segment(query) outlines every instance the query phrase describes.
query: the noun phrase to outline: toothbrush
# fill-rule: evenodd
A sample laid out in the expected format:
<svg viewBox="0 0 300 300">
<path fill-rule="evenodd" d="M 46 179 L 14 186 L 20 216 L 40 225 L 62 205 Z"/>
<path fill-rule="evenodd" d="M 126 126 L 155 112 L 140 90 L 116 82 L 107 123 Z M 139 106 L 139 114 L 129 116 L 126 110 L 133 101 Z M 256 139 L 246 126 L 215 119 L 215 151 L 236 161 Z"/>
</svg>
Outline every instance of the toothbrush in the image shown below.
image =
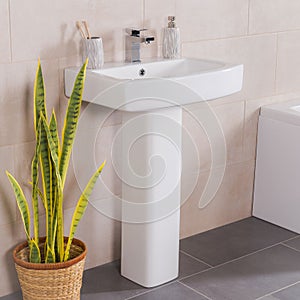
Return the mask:
<svg viewBox="0 0 300 300">
<path fill-rule="evenodd" d="M 90 39 L 91 39 L 91 36 L 89 28 L 87 21 L 83 20 L 82 22 L 84 26 L 87 33 L 87 38 Z"/>
<path fill-rule="evenodd" d="M 87 37 L 82 27 L 82 25 L 80 21 L 77 21 L 76 23 L 77 27 L 79 30 L 83 39 L 87 39 Z"/>
</svg>

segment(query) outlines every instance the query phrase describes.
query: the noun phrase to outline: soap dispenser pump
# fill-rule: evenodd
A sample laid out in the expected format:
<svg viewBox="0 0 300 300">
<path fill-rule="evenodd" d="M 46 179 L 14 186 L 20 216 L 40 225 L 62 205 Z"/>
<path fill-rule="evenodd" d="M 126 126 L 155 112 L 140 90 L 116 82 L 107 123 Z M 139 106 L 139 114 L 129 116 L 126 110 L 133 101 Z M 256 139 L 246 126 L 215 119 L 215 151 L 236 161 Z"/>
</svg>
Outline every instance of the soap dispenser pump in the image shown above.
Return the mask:
<svg viewBox="0 0 300 300">
<path fill-rule="evenodd" d="M 163 35 L 163 44 L 162 46 L 163 58 L 172 59 L 180 58 L 180 33 L 179 28 L 176 27 L 175 20 L 175 16 L 169 16 L 168 19 L 168 27 L 164 28 Z"/>
</svg>

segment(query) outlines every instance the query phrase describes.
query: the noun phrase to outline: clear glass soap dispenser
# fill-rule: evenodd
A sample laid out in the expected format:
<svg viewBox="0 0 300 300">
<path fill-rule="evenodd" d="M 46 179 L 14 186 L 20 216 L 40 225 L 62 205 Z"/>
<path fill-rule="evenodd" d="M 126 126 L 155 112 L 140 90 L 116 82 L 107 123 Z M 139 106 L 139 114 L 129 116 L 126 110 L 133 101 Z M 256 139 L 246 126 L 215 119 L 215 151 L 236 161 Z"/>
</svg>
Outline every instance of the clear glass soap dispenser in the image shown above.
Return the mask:
<svg viewBox="0 0 300 300">
<path fill-rule="evenodd" d="M 169 16 L 168 19 L 168 27 L 163 29 L 163 42 L 162 46 L 163 58 L 172 59 L 180 58 L 180 33 L 179 28 L 176 27 L 175 20 L 175 16 Z"/>
</svg>

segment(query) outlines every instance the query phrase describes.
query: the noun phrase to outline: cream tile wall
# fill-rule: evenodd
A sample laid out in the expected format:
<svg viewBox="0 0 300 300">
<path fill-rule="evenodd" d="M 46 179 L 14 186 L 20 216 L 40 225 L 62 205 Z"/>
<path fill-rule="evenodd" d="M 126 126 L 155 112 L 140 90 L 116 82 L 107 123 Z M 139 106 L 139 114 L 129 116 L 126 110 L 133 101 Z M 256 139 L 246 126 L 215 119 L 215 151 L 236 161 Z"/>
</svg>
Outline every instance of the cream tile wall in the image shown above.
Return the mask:
<svg viewBox="0 0 300 300">
<path fill-rule="evenodd" d="M 181 236 L 185 237 L 247 217 L 251 215 L 252 197 L 258 112 L 262 105 L 300 97 L 300 5 L 299 0 L 139 0 L 70 0 L 60 1 L 30 0 L 26 1 L 10 0 L 0 0 L 0 198 L 0 234 L 1 238 L 0 267 L 3 275 L 0 285 L 0 297 L 19 288 L 11 259 L 11 248 L 24 238 L 17 208 L 5 174 L 7 168 L 27 187 L 34 139 L 32 120 L 32 92 L 37 58 L 41 58 L 46 83 L 48 111 L 55 107 L 60 125 L 67 103 L 63 90 L 63 68 L 80 64 L 80 36 L 75 27 L 75 20 L 86 19 L 90 24 L 92 33 L 103 37 L 106 61 L 119 61 L 124 59 L 124 27 L 148 27 L 157 38 L 156 42 L 142 49 L 142 57 L 160 56 L 162 27 L 167 23 L 167 16 L 175 14 L 181 31 L 183 56 L 212 59 L 244 64 L 245 69 L 243 90 L 237 94 L 213 101 L 209 104 L 222 129 L 226 149 L 226 165 L 224 178 L 212 202 L 201 210 L 198 204 L 210 173 L 217 174 L 219 169 L 212 169 L 211 140 L 190 113 L 201 114 L 201 105 L 195 104 L 187 106 L 183 116 L 185 132 L 183 149 L 182 194 L 188 196 L 182 207 L 181 220 Z M 120 254 L 120 223 L 98 212 L 95 207 L 90 206 L 76 236 L 87 241 L 90 252 L 87 263 L 88 268 L 119 258 Z M 100 131 L 95 146 L 98 154 L 95 160 L 99 163 L 105 157 L 109 160 L 103 179 L 92 196 L 99 202 L 108 200 L 110 196 L 100 185 L 105 184 L 113 194 L 118 196 L 121 192 L 121 184 L 110 159 L 111 145 L 121 122 L 121 114 L 94 108 L 87 130 L 93 130 L 93 118 L 110 114 Z M 67 223 L 70 219 L 76 198 L 80 192 L 72 164 L 69 173 L 66 190 L 69 191 L 65 205 Z M 191 188 L 191 180 L 198 177 L 195 189 Z M 193 159 L 192 152 L 199 153 L 200 161 Z M 25 195 L 30 195 L 29 189 Z"/>
<path fill-rule="evenodd" d="M 176 0 L 176 14 L 178 17 L 178 21 L 181 25 L 182 31 L 182 42 L 195 42 L 201 40 L 214 39 L 245 35 L 247 33 L 248 21 L 248 0 L 227 0 L 223 1 L 217 0 L 204 1 L 194 0 Z"/>
<path fill-rule="evenodd" d="M 0 63 L 7 63 L 11 62 L 11 47 L 10 34 L 9 5 L 9 1 L 7 0 L 1 0 L 0 3 L 0 25 L 1 33 L 0 52 L 1 54 L 0 59 Z"/>
<path fill-rule="evenodd" d="M 276 84 L 276 89 L 277 93 L 282 94 L 291 91 L 296 91 L 299 89 L 300 79 L 300 59 L 299 55 L 300 47 L 299 43 L 294 42 L 300 39 L 300 31 L 292 31 L 290 32 L 285 32 L 278 34 L 278 56 Z"/>
<path fill-rule="evenodd" d="M 259 34 L 269 32 L 279 32 L 292 30 L 296 30 L 300 28 L 300 21 L 298 17 L 300 10 L 300 5 L 299 1 L 295 0 L 291 0 L 287 1 L 283 0 L 251 0 L 249 4 L 250 4 L 249 15 L 249 34 Z"/>
</svg>

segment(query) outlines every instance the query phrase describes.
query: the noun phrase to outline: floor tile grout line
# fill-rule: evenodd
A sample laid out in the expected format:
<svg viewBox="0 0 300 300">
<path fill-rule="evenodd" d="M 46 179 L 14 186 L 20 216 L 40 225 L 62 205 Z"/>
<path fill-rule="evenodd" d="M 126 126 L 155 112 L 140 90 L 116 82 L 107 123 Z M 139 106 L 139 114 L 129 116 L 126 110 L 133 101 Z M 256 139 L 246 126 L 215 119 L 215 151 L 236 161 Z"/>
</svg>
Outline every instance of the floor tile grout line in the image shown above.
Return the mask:
<svg viewBox="0 0 300 300">
<path fill-rule="evenodd" d="M 232 260 L 215 266 L 212 268 L 216 268 L 227 264 L 228 263 L 233 262 L 235 261 L 251 255 L 254 254 L 258 253 L 262 251 L 267 250 L 275 246 L 282 245 L 283 242 L 285 242 L 289 241 L 294 238 L 292 238 L 282 241 L 279 242 L 269 246 L 255 251 L 247 254 L 238 258 Z"/>
<path fill-rule="evenodd" d="M 279 289 L 272 292 L 264 295 L 260 297 L 255 299 L 256 300 L 260 300 L 268 296 L 274 295 L 274 294 L 284 290 L 300 283 L 300 281 L 298 281 L 294 283 Z"/>
<path fill-rule="evenodd" d="M 179 281 L 177 280 L 173 281 L 171 281 L 165 284 L 161 285 L 160 286 L 149 289 L 148 289 L 145 291 L 129 297 L 124 299 L 125 300 L 135 299 L 137 297 L 150 293 L 150 292 L 158 290 L 162 288 L 170 285 L 177 282 L 179 283 Z"/>
<path fill-rule="evenodd" d="M 283 243 L 296 239 L 300 237 L 300 235 L 296 235 L 298 236 L 295 236 L 286 240 L 281 241 L 281 243 Z"/>
<path fill-rule="evenodd" d="M 204 264 L 209 267 L 212 268 L 213 266 L 209 264 L 198 258 L 197 258 L 190 254 L 182 250 L 180 250 L 180 252 L 189 257 L 192 258 L 197 261 Z"/>
<path fill-rule="evenodd" d="M 180 284 L 191 290 L 205 298 L 209 300 L 213 300 L 204 294 L 200 292 L 185 284 L 181 282 L 178 283 Z"/>
<path fill-rule="evenodd" d="M 300 250 L 293 247 L 289 245 L 282 243 L 282 245 L 288 248 L 300 253 Z"/>
<path fill-rule="evenodd" d="M 252 255 L 256 254 L 265 250 L 267 250 L 273 247 L 280 245 L 285 246 L 281 244 L 283 243 L 282 242 L 278 242 L 278 243 L 272 245 L 258 250 L 242 256 L 237 258 L 223 263 L 212 267 L 209 269 L 204 270 L 193 274 L 191 275 L 186 276 L 178 280 L 181 281 L 189 278 L 206 272 L 209 271 L 213 270 L 228 264 L 242 259 Z"/>
<path fill-rule="evenodd" d="M 133 296 L 127 297 L 129 298 L 124 298 L 124 300 L 136 299 L 134 298 L 147 294 L 152 291 L 157 289 L 155 287 L 153 290 L 149 290 L 148 292 L 148 290 L 137 294 Z"/>
<path fill-rule="evenodd" d="M 179 282 L 183 282 L 182 281 L 190 278 L 191 277 L 202 274 L 203 273 L 204 273 L 209 270 L 214 270 L 215 268 L 216 267 L 212 267 L 212 268 L 200 271 L 196 273 L 189 275 L 186 276 L 179 279 Z"/>
</svg>

